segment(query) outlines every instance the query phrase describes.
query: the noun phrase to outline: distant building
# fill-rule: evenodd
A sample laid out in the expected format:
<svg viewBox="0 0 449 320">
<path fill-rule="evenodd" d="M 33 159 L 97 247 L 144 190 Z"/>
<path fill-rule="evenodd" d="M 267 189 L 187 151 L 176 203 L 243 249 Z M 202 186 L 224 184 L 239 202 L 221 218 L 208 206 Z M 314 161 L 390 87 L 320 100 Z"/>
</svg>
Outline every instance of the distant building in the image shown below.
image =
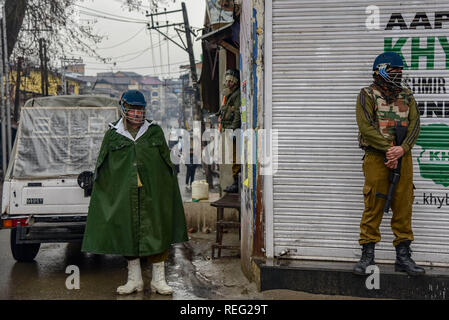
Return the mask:
<svg viewBox="0 0 449 320">
<path fill-rule="evenodd" d="M 84 75 L 85 73 L 85 64 L 73 64 L 65 67 L 66 72 L 71 73 L 79 74 L 80 75 Z"/>
<path fill-rule="evenodd" d="M 164 92 L 163 83 L 159 78 L 155 77 L 148 76 L 144 76 L 140 82 L 140 90 L 143 92 L 147 99 L 148 104 L 152 106 L 157 106 L 158 108 L 161 104 Z"/>
</svg>

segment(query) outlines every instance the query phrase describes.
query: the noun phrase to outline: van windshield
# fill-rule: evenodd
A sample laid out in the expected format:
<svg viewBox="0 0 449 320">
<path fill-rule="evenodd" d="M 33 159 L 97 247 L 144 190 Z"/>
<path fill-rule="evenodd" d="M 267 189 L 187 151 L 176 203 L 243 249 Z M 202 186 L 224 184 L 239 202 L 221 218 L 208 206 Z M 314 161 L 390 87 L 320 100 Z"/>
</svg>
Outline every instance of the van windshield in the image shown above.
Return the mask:
<svg viewBox="0 0 449 320">
<path fill-rule="evenodd" d="M 29 107 L 24 107 L 21 112 L 21 117 L 14 148 L 13 178 L 48 178 L 62 176 L 78 175 L 85 170 L 93 171 L 101 144 L 109 123 L 118 119 L 117 107 L 41 107 L 37 108 Z"/>
</svg>

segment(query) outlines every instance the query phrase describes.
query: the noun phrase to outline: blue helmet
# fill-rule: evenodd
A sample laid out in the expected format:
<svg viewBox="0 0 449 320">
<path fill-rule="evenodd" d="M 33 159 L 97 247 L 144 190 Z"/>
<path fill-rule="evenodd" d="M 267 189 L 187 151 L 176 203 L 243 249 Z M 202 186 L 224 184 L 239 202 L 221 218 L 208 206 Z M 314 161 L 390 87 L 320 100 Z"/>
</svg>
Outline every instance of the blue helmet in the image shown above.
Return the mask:
<svg viewBox="0 0 449 320">
<path fill-rule="evenodd" d="M 377 56 L 373 64 L 373 71 L 376 71 L 380 66 L 384 65 L 394 67 L 399 67 L 403 68 L 404 66 L 402 58 L 398 53 L 394 52 L 385 52 Z"/>
<path fill-rule="evenodd" d="M 120 101 L 121 111 L 123 117 L 133 122 L 143 123 L 145 121 L 146 113 L 145 106 L 146 108 L 146 101 L 144 95 L 140 91 L 136 90 L 128 90 L 122 94 Z M 131 116 L 129 114 L 129 110 L 132 109 L 132 106 L 142 106 L 143 108 L 141 117 Z"/>
<path fill-rule="evenodd" d="M 130 105 L 141 106 L 146 106 L 146 101 L 144 96 L 140 91 L 136 90 L 128 90 L 122 94 L 120 101 L 120 103 L 123 107 L 123 103 L 126 103 Z"/>
<path fill-rule="evenodd" d="M 397 72 L 387 71 L 388 67 L 400 68 L 404 67 L 403 59 L 398 53 L 392 52 L 385 52 L 377 56 L 373 64 L 373 70 L 376 74 L 380 75 L 389 86 L 393 86 L 399 88 L 401 88 L 404 84 L 402 80 L 402 72 Z"/>
</svg>

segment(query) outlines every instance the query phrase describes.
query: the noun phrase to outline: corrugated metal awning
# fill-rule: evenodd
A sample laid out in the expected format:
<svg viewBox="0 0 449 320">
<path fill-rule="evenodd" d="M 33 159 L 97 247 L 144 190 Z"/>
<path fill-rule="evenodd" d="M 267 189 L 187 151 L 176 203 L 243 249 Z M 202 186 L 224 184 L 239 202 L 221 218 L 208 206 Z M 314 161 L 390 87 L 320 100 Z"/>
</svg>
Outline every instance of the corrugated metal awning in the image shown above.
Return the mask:
<svg viewBox="0 0 449 320">
<path fill-rule="evenodd" d="M 232 26 L 235 22 L 232 22 L 218 29 L 201 36 L 196 39 L 196 40 L 200 40 L 217 41 L 218 39 L 222 39 L 227 37 L 232 36 Z"/>
</svg>

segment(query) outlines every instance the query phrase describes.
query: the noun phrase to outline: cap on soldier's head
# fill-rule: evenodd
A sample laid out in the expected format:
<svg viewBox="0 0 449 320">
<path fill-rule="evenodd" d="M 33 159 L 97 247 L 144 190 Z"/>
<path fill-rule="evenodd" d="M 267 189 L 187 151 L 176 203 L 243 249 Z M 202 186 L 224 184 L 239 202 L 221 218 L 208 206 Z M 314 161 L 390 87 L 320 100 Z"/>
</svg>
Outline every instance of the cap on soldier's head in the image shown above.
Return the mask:
<svg viewBox="0 0 449 320">
<path fill-rule="evenodd" d="M 236 83 L 240 81 L 239 80 L 240 74 L 238 70 L 234 69 L 228 69 L 225 74 L 225 78 L 229 76 L 235 78 L 235 81 Z"/>
<path fill-rule="evenodd" d="M 399 67 L 403 68 L 404 66 L 402 57 L 397 53 L 395 52 L 391 52 L 387 51 L 387 52 L 382 53 L 375 58 L 373 65 L 373 71 L 375 71 L 382 65 L 386 65 L 392 67 Z"/>
</svg>

